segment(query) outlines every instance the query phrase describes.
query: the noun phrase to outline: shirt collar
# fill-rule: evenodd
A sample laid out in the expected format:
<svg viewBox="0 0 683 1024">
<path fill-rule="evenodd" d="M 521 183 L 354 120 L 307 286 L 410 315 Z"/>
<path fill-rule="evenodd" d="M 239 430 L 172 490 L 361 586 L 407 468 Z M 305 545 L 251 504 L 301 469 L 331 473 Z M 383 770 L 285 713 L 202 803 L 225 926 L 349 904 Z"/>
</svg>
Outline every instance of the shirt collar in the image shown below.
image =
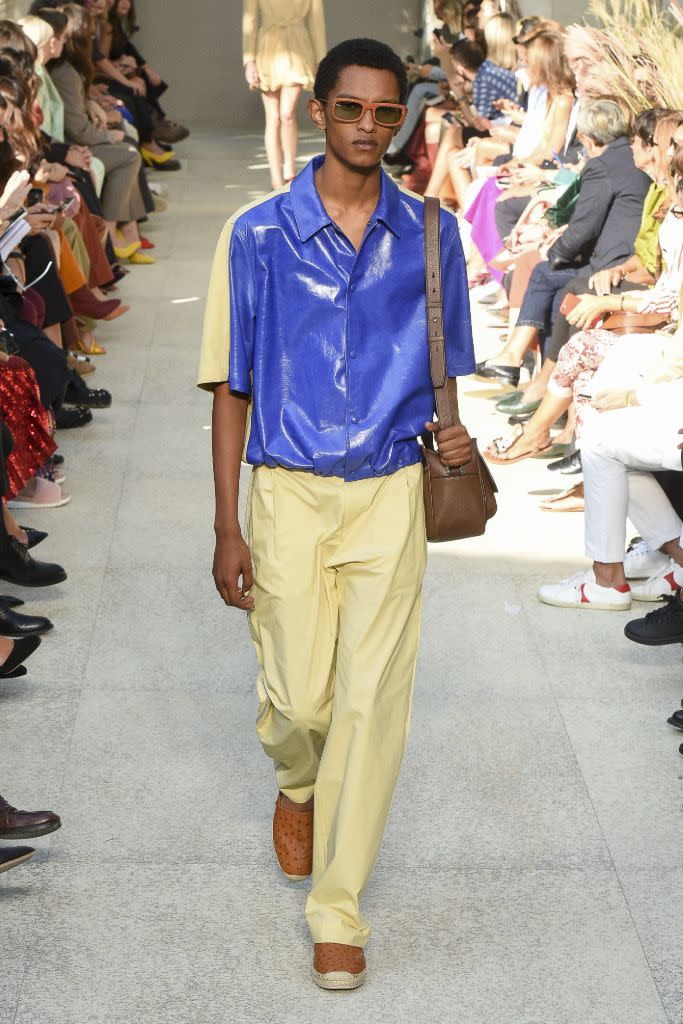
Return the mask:
<svg viewBox="0 0 683 1024">
<path fill-rule="evenodd" d="M 322 155 L 313 158 L 293 181 L 290 186 L 290 197 L 299 235 L 302 241 L 306 241 L 323 228 L 332 223 L 331 219 L 323 204 L 315 184 L 314 175 L 325 159 Z M 379 200 L 370 222 L 371 227 L 375 222 L 380 221 L 398 237 L 400 237 L 400 193 L 398 187 L 391 177 L 381 170 L 381 187 Z"/>
</svg>

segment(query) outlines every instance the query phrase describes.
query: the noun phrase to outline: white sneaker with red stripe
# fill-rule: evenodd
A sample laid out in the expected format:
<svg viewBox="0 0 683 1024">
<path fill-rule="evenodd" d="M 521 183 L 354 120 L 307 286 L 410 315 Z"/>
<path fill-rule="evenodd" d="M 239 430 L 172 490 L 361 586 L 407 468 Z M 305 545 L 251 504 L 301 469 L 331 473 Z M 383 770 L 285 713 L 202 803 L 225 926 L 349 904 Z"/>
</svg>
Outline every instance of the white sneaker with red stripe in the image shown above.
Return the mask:
<svg viewBox="0 0 683 1024">
<path fill-rule="evenodd" d="M 538 591 L 538 598 L 544 603 L 557 607 L 589 610 L 620 611 L 629 610 L 631 606 L 631 590 L 628 584 L 615 588 L 603 587 L 596 582 L 593 568 L 578 573 L 572 577 L 555 584 L 542 585 Z"/>
<path fill-rule="evenodd" d="M 669 559 L 665 554 L 658 550 L 653 550 L 644 540 L 640 539 L 630 543 L 624 558 L 624 572 L 627 580 L 647 580 L 663 571 L 668 571 Z"/>
<path fill-rule="evenodd" d="M 632 596 L 634 600 L 646 602 L 656 602 L 665 596 L 675 594 L 678 589 L 683 586 L 683 568 L 677 565 L 673 560 L 669 560 L 664 568 L 659 572 L 654 574 L 643 583 L 633 583 L 632 588 Z"/>
</svg>

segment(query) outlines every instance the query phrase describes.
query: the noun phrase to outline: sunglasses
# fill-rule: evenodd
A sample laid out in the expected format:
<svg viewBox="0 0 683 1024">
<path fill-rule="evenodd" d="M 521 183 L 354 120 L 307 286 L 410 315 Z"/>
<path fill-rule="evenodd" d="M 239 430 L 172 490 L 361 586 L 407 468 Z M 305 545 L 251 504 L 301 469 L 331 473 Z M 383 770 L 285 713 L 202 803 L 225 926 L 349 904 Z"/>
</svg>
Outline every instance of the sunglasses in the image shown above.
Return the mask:
<svg viewBox="0 0 683 1024">
<path fill-rule="evenodd" d="M 342 123 L 357 123 L 363 118 L 367 110 L 371 110 L 375 123 L 380 126 L 393 128 L 400 127 L 404 122 L 407 112 L 407 107 L 401 104 L 385 103 L 368 103 L 358 100 L 343 98 L 338 98 L 334 100 L 319 100 L 320 103 L 328 104 L 330 114 L 335 121 Z"/>
</svg>

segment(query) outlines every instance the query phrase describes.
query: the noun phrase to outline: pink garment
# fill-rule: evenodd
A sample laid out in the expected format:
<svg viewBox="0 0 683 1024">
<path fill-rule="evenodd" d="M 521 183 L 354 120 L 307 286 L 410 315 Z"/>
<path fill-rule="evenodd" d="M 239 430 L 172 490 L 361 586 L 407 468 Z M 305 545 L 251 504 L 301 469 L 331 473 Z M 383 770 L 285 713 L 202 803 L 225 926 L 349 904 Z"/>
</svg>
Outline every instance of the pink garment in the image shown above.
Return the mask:
<svg viewBox="0 0 683 1024">
<path fill-rule="evenodd" d="M 579 440 L 583 427 L 584 416 L 591 399 L 581 395 L 590 392 L 592 379 L 608 352 L 621 336 L 609 331 L 595 329 L 581 331 L 573 335 L 560 350 L 558 360 L 549 385 L 549 390 L 559 397 L 573 395 L 576 418 L 576 435 Z"/>
<path fill-rule="evenodd" d="M 470 206 L 464 213 L 464 217 L 472 226 L 471 237 L 488 268 L 491 276 L 497 283 L 502 283 L 504 277 L 503 273 L 490 267 L 490 261 L 501 252 L 504 246 L 496 225 L 495 214 L 496 203 L 502 191 L 495 177 L 491 177 L 480 190 Z"/>
</svg>

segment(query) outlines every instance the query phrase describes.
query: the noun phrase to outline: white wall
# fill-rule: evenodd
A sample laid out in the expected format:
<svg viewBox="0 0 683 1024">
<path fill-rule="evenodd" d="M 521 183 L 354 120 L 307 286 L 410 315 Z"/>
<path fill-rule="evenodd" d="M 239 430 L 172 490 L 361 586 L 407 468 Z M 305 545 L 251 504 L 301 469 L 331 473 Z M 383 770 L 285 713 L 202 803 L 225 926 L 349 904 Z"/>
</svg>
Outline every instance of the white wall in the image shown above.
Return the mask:
<svg viewBox="0 0 683 1024">
<path fill-rule="evenodd" d="M 224 124 L 247 129 L 261 124 L 261 106 L 258 94 L 249 93 L 242 73 L 241 28 L 242 0 L 138 0 L 142 30 L 136 40 L 143 53 L 172 84 L 165 102 L 171 116 L 195 125 L 203 122 Z M 419 0 L 326 0 L 329 46 L 357 34 L 383 39 L 404 56 L 414 51 L 417 45 L 412 34 L 420 5 Z M 567 0 L 523 0 L 523 9 L 565 21 L 576 20 L 583 5 Z"/>
</svg>

